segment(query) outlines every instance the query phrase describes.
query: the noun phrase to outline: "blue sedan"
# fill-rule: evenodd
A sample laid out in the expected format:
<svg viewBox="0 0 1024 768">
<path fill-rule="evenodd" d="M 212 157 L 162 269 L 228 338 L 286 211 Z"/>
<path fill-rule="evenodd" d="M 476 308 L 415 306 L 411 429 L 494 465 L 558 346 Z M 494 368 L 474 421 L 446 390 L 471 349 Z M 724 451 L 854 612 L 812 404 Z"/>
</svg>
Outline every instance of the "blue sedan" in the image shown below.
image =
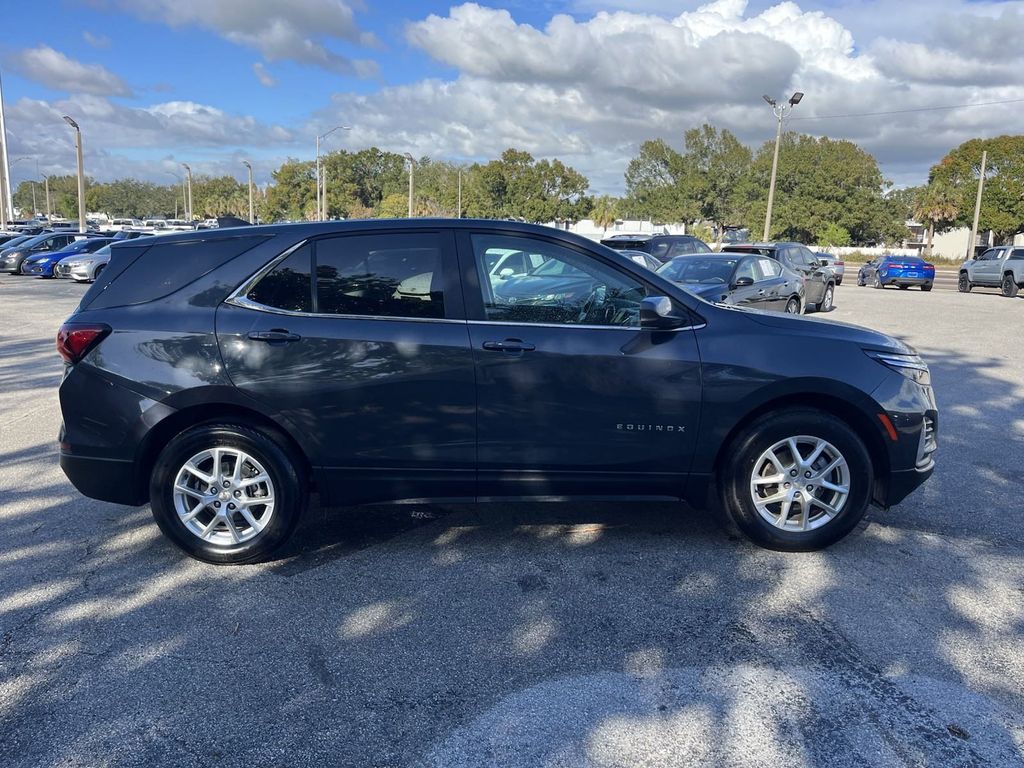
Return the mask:
<svg viewBox="0 0 1024 768">
<path fill-rule="evenodd" d="M 62 249 L 43 253 L 26 258 L 22 264 L 21 271 L 23 275 L 34 275 L 40 277 L 53 277 L 54 266 L 61 260 L 68 257 L 81 254 L 92 253 L 111 242 L 111 238 L 102 237 L 76 241 Z"/>
</svg>

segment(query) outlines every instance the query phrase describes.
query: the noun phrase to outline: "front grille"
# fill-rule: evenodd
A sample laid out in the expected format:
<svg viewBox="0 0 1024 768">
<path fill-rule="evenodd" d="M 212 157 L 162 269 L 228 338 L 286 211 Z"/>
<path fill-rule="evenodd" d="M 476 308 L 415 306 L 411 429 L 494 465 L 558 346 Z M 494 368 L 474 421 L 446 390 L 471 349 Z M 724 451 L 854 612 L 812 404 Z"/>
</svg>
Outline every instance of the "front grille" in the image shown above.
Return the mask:
<svg viewBox="0 0 1024 768">
<path fill-rule="evenodd" d="M 937 439 L 935 419 L 931 416 L 926 414 L 924 417 L 920 443 L 916 465 L 920 469 L 928 466 L 932 460 L 931 456 L 937 448 Z"/>
</svg>

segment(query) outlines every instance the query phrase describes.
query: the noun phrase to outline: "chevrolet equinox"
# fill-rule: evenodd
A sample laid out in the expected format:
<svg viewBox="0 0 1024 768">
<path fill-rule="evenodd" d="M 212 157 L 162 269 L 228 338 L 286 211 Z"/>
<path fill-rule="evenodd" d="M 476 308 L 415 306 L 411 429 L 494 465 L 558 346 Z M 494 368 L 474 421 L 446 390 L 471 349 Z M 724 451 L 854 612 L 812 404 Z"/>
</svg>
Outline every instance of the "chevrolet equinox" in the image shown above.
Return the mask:
<svg viewBox="0 0 1024 768">
<path fill-rule="evenodd" d="M 884 507 L 898 503 L 932 473 L 938 415 L 926 365 L 913 349 L 886 335 L 851 325 L 708 303 L 607 247 L 555 229 L 509 222 L 423 219 L 272 225 L 117 242 L 108 266 L 58 333 L 57 346 L 67 365 L 61 388 L 60 464 L 72 483 L 86 496 L 122 504 L 149 504 L 166 536 L 192 556 L 215 563 L 252 562 L 266 557 L 289 537 L 315 489 L 326 506 L 382 502 L 600 499 L 677 500 L 719 508 L 755 543 L 782 550 L 811 550 L 834 543 L 854 528 L 872 502 Z M 514 278 L 487 268 L 510 253 L 532 267 Z"/>
</svg>

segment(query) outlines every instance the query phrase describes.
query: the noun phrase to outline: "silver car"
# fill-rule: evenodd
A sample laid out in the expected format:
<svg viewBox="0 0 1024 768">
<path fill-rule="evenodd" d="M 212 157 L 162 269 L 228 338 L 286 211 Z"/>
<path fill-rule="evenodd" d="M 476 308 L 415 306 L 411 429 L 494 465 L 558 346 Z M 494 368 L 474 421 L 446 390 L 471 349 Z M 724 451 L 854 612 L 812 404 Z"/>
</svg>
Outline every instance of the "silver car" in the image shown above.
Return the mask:
<svg viewBox="0 0 1024 768">
<path fill-rule="evenodd" d="M 93 253 L 72 256 L 62 260 L 54 268 L 54 277 L 69 277 L 79 282 L 92 282 L 98 277 L 110 261 L 111 251 L 110 245 L 106 245 Z"/>
</svg>

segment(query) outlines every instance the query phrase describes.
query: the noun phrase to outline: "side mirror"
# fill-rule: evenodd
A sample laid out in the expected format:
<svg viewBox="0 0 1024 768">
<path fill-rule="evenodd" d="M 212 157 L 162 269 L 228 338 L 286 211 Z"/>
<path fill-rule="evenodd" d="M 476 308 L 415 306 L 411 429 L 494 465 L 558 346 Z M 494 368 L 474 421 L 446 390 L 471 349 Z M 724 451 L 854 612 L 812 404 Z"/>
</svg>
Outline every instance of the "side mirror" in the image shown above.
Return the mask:
<svg viewBox="0 0 1024 768">
<path fill-rule="evenodd" d="M 515 273 L 513 269 L 509 267 L 505 267 L 499 271 L 499 277 L 502 279 L 506 279 L 514 275 Z"/>
<path fill-rule="evenodd" d="M 658 329 L 662 330 L 676 328 L 682 325 L 684 321 L 673 314 L 673 305 L 671 299 L 665 296 L 653 296 L 642 299 L 640 303 L 640 319 L 641 327 L 647 329 Z"/>
<path fill-rule="evenodd" d="M 743 287 L 748 287 L 753 285 L 754 281 L 752 277 L 748 276 L 742 276 L 737 278 L 734 282 L 732 287 L 736 288 Z"/>
</svg>

